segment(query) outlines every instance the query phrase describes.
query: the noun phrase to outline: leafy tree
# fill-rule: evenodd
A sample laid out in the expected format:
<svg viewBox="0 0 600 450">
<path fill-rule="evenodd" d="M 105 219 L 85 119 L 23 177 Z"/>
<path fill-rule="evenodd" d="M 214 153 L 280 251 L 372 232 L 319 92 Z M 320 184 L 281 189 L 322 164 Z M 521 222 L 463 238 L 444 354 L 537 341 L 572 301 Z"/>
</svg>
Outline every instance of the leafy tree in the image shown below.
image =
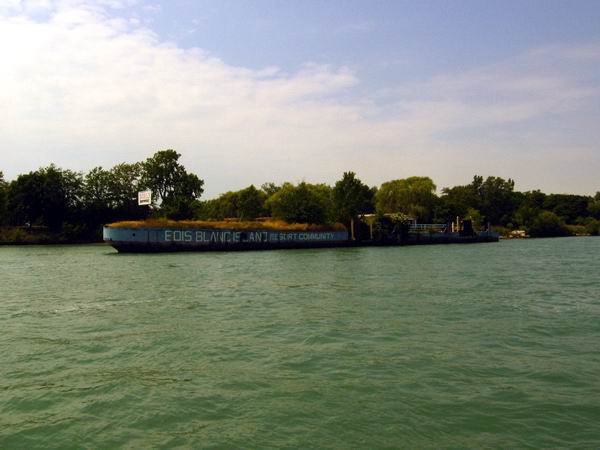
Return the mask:
<svg viewBox="0 0 600 450">
<path fill-rule="evenodd" d="M 20 176 L 9 185 L 9 208 L 12 212 L 12 223 L 16 225 L 26 223 L 46 226 L 53 230 L 58 231 L 64 222 L 68 221 L 80 205 L 82 183 L 81 174 L 51 166 Z"/>
<path fill-rule="evenodd" d="M 473 208 L 469 208 L 466 213 L 465 218 L 471 220 L 474 227 L 481 228 L 484 224 L 484 219 L 482 215 L 478 210 Z"/>
<path fill-rule="evenodd" d="M 519 200 L 519 204 L 518 208 L 514 214 L 513 219 L 520 227 L 529 228 L 538 217 L 542 210 L 546 195 L 538 190 L 520 193 Z"/>
<path fill-rule="evenodd" d="M 589 216 L 593 217 L 597 219 L 600 219 L 600 192 L 597 192 L 594 197 L 589 200 L 588 204 L 588 208 L 587 208 Z"/>
<path fill-rule="evenodd" d="M 333 189 L 333 203 L 335 219 L 348 225 L 352 219 L 362 213 L 372 212 L 374 208 L 373 201 L 373 191 L 359 179 L 356 176 L 354 172 L 345 172 L 341 180 L 337 181 Z"/>
<path fill-rule="evenodd" d="M 8 187 L 8 183 L 4 180 L 4 176 L 2 171 L 0 171 L 0 227 L 8 222 L 7 211 L 7 203 Z"/>
<path fill-rule="evenodd" d="M 376 208 L 379 213 L 404 213 L 415 217 L 422 222 L 427 222 L 431 221 L 436 203 L 437 197 L 435 193 L 436 187 L 430 177 L 409 177 L 409 178 L 390 181 L 382 184 L 376 195 Z"/>
<path fill-rule="evenodd" d="M 323 183 L 319 183 L 315 184 L 305 183 L 308 189 L 312 191 L 314 195 L 318 197 L 324 209 L 324 218 L 323 222 L 326 223 L 334 222 L 335 220 L 334 208 L 333 191 L 332 187 L 330 185 Z"/>
<path fill-rule="evenodd" d="M 575 223 L 579 217 L 584 217 L 588 215 L 589 197 L 577 195 L 559 194 L 551 194 L 546 196 L 543 207 L 545 209 L 553 212 L 568 223 Z"/>
<path fill-rule="evenodd" d="M 556 214 L 550 211 L 541 211 L 528 228 L 529 234 L 533 237 L 548 237 L 567 236 L 570 234 L 565 225 L 564 221 Z"/>
<path fill-rule="evenodd" d="M 290 183 L 285 183 L 278 192 L 271 196 L 267 201 L 267 203 L 271 210 L 274 218 L 283 220 L 290 223 L 308 223 L 321 224 L 327 221 L 328 206 L 324 193 L 324 189 L 312 187 L 306 183 L 303 182 L 295 186 Z"/>
<path fill-rule="evenodd" d="M 515 210 L 517 205 L 516 199 L 514 195 L 514 181 L 511 179 L 505 180 L 499 177 L 490 176 L 483 180 L 483 177 L 475 176 L 471 185 L 479 197 L 479 208 L 481 212 L 485 217 L 487 222 L 494 224 L 504 225 L 511 221 L 511 217 Z"/>
<path fill-rule="evenodd" d="M 237 218 L 243 220 L 251 220 L 266 214 L 265 203 L 267 197 L 264 191 L 258 189 L 253 185 L 236 192 L 229 191 L 216 198 L 202 202 L 196 217 L 203 219 L 214 219 Z"/>
<path fill-rule="evenodd" d="M 238 196 L 237 192 L 231 192 L 231 191 L 220 195 L 218 198 L 209 200 L 202 202 L 196 218 L 205 219 L 216 219 L 221 220 L 227 218 L 237 217 L 237 212 Z"/>
<path fill-rule="evenodd" d="M 108 209 L 114 207 L 114 203 L 115 197 L 112 191 L 113 183 L 113 178 L 111 172 L 103 169 L 102 167 L 95 167 L 88 172 L 84 177 L 83 184 L 83 203 L 88 207 L 92 207 L 100 209 Z"/>
<path fill-rule="evenodd" d="M 108 177 L 111 206 L 121 213 L 122 216 L 134 217 L 138 217 L 141 211 L 145 211 L 147 208 L 139 208 L 137 204 L 138 192 L 142 189 L 141 182 L 143 170 L 143 163 L 122 163 L 113 167 L 110 171 L 110 176 Z"/>
<path fill-rule="evenodd" d="M 157 152 L 143 163 L 143 168 L 141 184 L 153 191 L 155 202 L 160 202 L 164 213 L 169 217 L 178 218 L 188 218 L 194 209 L 196 200 L 202 195 L 204 182 L 195 175 L 187 172 L 178 161 L 181 155 L 172 149 Z"/>
<path fill-rule="evenodd" d="M 192 174 L 188 174 L 184 167 L 178 161 L 181 155 L 172 149 L 157 151 L 153 156 L 147 159 L 142 165 L 143 170 L 141 184 L 146 187 L 152 190 L 157 201 L 168 202 L 172 197 L 180 195 L 192 196 L 195 199 L 202 195 L 204 182 L 196 176 Z"/>
<path fill-rule="evenodd" d="M 261 189 L 265 194 L 267 198 L 273 195 L 281 189 L 281 186 L 279 186 L 272 182 L 266 182 L 268 183 L 264 183 L 261 185 Z"/>
<path fill-rule="evenodd" d="M 266 200 L 266 194 L 262 191 L 256 189 L 254 185 L 252 185 L 242 190 L 237 193 L 237 217 L 243 220 L 254 219 L 263 215 L 265 211 L 264 208 L 264 204 Z"/>
<path fill-rule="evenodd" d="M 436 217 L 438 222 L 449 222 L 454 221 L 456 217 L 466 217 L 470 209 L 480 210 L 480 203 L 478 193 L 472 185 L 458 186 L 450 188 L 444 188 L 440 197 L 436 211 Z"/>
<path fill-rule="evenodd" d="M 595 219 L 591 219 L 586 225 L 586 230 L 590 235 L 597 236 L 600 234 L 600 220 Z"/>
</svg>

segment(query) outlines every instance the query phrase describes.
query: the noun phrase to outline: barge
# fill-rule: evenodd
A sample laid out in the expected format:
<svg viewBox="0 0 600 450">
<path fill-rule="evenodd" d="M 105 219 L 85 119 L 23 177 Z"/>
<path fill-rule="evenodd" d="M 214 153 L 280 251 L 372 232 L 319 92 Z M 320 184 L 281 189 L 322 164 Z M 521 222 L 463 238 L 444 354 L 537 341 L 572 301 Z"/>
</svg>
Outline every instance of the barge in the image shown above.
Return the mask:
<svg viewBox="0 0 600 450">
<path fill-rule="evenodd" d="M 164 223 L 140 222 L 125 222 L 108 225 L 103 228 L 103 240 L 120 252 L 137 252 L 215 251 L 267 250 L 280 249 L 407 245 L 498 242 L 499 234 L 488 231 L 476 232 L 463 229 L 449 232 L 443 229 L 408 226 L 399 230 L 393 230 L 374 234 L 372 225 L 368 232 L 361 237 L 360 228 L 352 229 L 350 234 L 343 226 L 329 227 L 292 226 L 278 228 L 259 223 L 251 223 L 241 227 L 234 224 L 217 227 L 205 222 L 169 222 Z"/>
</svg>

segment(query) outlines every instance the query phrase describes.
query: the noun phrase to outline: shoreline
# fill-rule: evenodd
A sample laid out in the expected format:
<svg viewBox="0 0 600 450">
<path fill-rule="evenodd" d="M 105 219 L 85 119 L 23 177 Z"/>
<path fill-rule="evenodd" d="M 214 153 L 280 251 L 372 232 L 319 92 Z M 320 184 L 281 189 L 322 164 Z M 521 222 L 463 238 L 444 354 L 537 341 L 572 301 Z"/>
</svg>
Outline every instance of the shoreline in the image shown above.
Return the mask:
<svg viewBox="0 0 600 450">
<path fill-rule="evenodd" d="M 26 242 L 14 241 L 0 241 L 0 247 L 30 246 L 60 246 L 83 245 L 89 245 L 100 244 L 109 246 L 111 245 L 101 240 L 92 240 L 70 241 L 54 240 L 50 241 L 45 240 L 41 241 L 30 241 Z M 511 241 L 530 240 L 545 239 L 570 238 L 599 237 L 592 235 L 573 235 L 571 236 L 549 236 L 539 237 L 517 238 L 510 238 L 500 237 L 499 241 Z"/>
</svg>

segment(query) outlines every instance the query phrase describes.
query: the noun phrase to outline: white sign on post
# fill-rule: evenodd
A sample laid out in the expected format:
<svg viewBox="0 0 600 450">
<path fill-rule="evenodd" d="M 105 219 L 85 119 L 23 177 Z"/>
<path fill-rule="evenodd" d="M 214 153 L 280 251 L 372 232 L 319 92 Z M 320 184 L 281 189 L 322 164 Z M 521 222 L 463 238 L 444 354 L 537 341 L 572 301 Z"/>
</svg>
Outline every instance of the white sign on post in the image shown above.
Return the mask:
<svg viewBox="0 0 600 450">
<path fill-rule="evenodd" d="M 142 206 L 143 205 L 151 205 L 151 196 L 152 194 L 150 190 L 146 190 L 144 191 L 138 192 L 138 205 Z"/>
</svg>

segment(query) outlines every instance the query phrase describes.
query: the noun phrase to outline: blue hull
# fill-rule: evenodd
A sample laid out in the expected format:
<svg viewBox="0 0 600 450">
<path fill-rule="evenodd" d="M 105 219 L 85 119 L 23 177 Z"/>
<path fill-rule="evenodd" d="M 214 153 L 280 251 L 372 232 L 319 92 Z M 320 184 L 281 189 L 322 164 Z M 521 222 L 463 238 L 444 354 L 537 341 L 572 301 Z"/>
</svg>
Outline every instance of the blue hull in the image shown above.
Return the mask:
<svg viewBox="0 0 600 450">
<path fill-rule="evenodd" d="M 484 232 L 469 236 L 462 236 L 458 233 L 411 234 L 402 240 L 370 241 L 351 241 L 347 231 L 294 231 L 252 230 L 188 228 L 129 228 L 103 227 L 103 240 L 121 252 L 165 252 L 188 251 L 231 251 L 343 247 L 441 244 L 464 243 L 497 242 L 499 237 L 498 233 Z"/>
</svg>

